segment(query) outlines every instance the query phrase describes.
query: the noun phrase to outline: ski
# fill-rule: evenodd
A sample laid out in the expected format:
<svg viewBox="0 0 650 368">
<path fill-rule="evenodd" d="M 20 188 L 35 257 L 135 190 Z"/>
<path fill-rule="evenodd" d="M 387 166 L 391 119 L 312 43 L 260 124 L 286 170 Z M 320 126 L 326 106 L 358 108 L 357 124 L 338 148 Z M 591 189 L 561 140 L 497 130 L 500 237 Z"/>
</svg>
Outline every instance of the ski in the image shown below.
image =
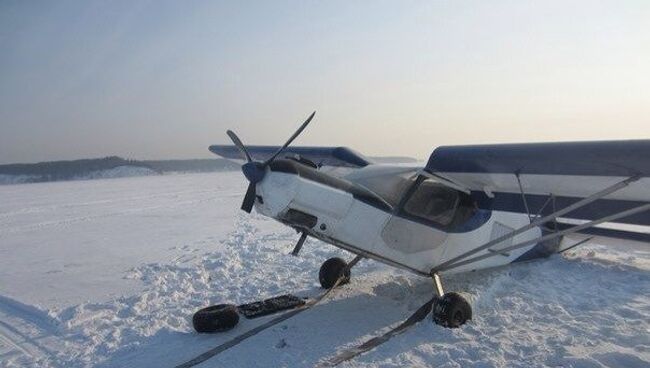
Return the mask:
<svg viewBox="0 0 650 368">
<path fill-rule="evenodd" d="M 291 294 L 286 294 L 259 301 L 239 305 L 236 310 L 247 319 L 253 319 L 277 313 L 284 311 L 301 307 L 306 303 L 305 298 L 298 297 Z"/>
</svg>

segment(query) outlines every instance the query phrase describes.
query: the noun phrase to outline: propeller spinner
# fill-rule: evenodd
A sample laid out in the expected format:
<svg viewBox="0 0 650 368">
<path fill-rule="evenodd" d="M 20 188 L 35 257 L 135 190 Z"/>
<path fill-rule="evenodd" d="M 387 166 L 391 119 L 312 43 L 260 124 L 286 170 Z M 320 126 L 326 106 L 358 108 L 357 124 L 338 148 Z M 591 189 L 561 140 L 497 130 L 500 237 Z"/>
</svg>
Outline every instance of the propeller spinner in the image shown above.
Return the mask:
<svg viewBox="0 0 650 368">
<path fill-rule="evenodd" d="M 270 158 L 263 162 L 254 161 L 244 145 L 237 135 L 232 131 L 228 129 L 227 134 L 235 145 L 239 150 L 247 161 L 242 167 L 242 171 L 249 183 L 245 196 L 242 203 L 241 209 L 249 213 L 252 211 L 256 196 L 256 184 L 263 180 L 266 173 L 267 166 L 272 162 L 298 137 L 311 121 L 315 114 L 315 110 L 302 124 L 286 142 L 283 146 L 278 149 Z"/>
</svg>

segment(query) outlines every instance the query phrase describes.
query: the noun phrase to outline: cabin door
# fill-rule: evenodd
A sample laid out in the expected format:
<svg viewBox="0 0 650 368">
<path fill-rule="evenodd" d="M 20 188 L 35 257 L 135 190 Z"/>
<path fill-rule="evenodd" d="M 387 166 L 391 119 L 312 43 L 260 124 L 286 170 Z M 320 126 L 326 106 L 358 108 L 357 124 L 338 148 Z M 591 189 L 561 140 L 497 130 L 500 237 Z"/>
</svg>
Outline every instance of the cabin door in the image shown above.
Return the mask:
<svg viewBox="0 0 650 368">
<path fill-rule="evenodd" d="M 382 231 L 382 239 L 388 247 L 406 254 L 413 254 L 432 250 L 440 246 L 447 239 L 447 233 L 439 229 L 452 223 L 459 200 L 457 191 L 447 187 L 430 178 L 419 176 L 407 191 Z"/>
</svg>

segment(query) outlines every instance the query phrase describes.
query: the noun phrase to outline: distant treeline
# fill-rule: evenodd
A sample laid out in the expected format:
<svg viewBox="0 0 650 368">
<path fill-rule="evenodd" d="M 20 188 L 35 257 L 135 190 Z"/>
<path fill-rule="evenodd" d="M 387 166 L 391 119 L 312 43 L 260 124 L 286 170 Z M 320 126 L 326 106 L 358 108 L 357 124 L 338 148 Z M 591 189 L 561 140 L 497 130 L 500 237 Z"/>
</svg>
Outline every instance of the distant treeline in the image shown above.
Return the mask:
<svg viewBox="0 0 650 368">
<path fill-rule="evenodd" d="M 236 163 L 225 159 L 216 158 L 212 159 L 166 160 L 132 160 L 114 156 L 95 159 L 84 159 L 68 161 L 56 161 L 27 164 L 16 164 L 0 165 L 0 184 L 30 183 L 108 177 L 112 174 L 121 175 L 109 172 L 106 177 L 100 174 L 116 168 L 135 168 L 140 170 L 135 173 L 126 174 L 138 175 L 143 172 L 151 174 L 162 174 L 172 172 L 210 172 L 239 170 L 240 166 Z M 406 157 L 372 157 L 371 160 L 380 163 L 397 163 L 416 162 L 416 160 Z"/>
<path fill-rule="evenodd" d="M 212 159 L 198 159 L 176 160 L 137 161 L 143 166 L 148 167 L 160 173 L 171 172 L 208 172 L 221 171 L 240 170 L 240 165 L 232 161 L 218 158 Z"/>
<path fill-rule="evenodd" d="M 234 170 L 239 169 L 238 165 L 230 161 L 223 159 L 160 160 L 150 161 L 131 160 L 115 156 L 94 159 L 85 159 L 69 161 L 56 161 L 27 164 L 16 164 L 0 165 L 0 175 L 22 176 L 26 177 L 22 182 L 42 182 L 79 179 L 99 171 L 109 170 L 119 167 L 136 167 L 149 169 L 160 174 L 167 172 L 205 172 Z"/>
</svg>

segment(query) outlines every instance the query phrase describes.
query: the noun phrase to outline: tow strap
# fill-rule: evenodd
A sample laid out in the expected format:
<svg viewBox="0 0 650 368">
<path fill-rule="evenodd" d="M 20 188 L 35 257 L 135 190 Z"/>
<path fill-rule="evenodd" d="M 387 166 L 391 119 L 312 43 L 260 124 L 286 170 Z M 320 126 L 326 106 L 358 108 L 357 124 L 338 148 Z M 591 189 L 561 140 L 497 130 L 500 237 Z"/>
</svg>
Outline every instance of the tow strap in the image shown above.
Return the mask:
<svg viewBox="0 0 650 368">
<path fill-rule="evenodd" d="M 268 321 L 267 322 L 229 340 L 224 343 L 209 350 L 186 362 L 176 366 L 175 368 L 187 368 L 192 367 L 206 361 L 228 349 L 261 332 L 294 316 L 314 306 L 327 297 L 343 280 L 341 277 L 332 287 L 326 290 L 315 298 L 308 300 L 303 306 L 285 313 Z"/>
<path fill-rule="evenodd" d="M 434 297 L 416 310 L 413 314 L 400 324 L 381 335 L 370 339 L 363 343 L 355 347 L 347 349 L 319 364 L 317 367 L 333 367 L 343 362 L 348 361 L 386 342 L 393 337 L 404 332 L 417 323 L 423 320 L 431 312 L 433 304 L 437 297 Z"/>
</svg>

